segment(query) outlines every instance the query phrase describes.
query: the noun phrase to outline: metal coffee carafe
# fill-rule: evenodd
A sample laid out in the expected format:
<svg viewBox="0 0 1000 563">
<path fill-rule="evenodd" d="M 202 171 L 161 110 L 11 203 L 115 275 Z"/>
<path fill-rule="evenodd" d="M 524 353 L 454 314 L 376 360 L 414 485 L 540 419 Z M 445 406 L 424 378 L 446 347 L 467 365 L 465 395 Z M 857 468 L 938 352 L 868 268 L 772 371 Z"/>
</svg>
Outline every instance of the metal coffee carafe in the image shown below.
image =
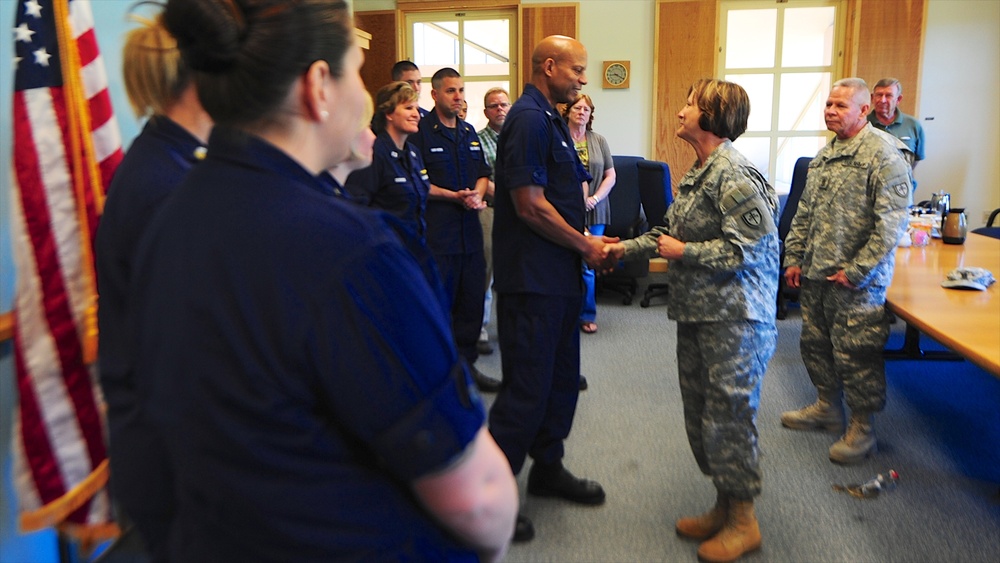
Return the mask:
<svg viewBox="0 0 1000 563">
<path fill-rule="evenodd" d="M 950 194 L 941 191 L 934 194 L 933 193 L 930 202 L 930 209 L 942 219 L 943 221 L 950 208 Z"/>
<path fill-rule="evenodd" d="M 949 210 L 944 219 L 941 230 L 942 236 L 942 241 L 947 244 L 963 244 L 967 235 L 967 219 L 963 208 L 954 208 Z"/>
</svg>

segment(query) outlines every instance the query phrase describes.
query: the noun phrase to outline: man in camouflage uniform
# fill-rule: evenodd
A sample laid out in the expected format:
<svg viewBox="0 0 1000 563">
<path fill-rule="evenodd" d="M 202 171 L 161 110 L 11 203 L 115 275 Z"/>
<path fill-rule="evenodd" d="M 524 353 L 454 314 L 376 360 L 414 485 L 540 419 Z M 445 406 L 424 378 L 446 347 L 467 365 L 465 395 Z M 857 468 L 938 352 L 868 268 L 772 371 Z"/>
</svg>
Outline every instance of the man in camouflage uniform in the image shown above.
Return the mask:
<svg viewBox="0 0 1000 563">
<path fill-rule="evenodd" d="M 810 162 L 806 185 L 785 244 L 785 278 L 790 288 L 801 287 L 802 327 L 800 347 L 803 361 L 819 396 L 815 404 L 781 414 L 782 425 L 795 429 L 823 428 L 840 432 L 844 423 L 842 394 L 852 414 L 846 431 L 828 452 L 831 460 L 842 464 L 858 463 L 877 449 L 872 416 L 883 409 L 885 402 L 885 381 L 883 351 L 889 333 L 889 318 L 885 310 L 886 289 L 893 276 L 895 246 L 906 226 L 907 208 L 911 204 L 912 182 L 910 170 L 895 138 L 871 126 L 866 117 L 871 107 L 869 89 L 863 80 L 849 77 L 835 83 L 826 103 L 825 116 L 827 127 L 837 135 Z"/>
<path fill-rule="evenodd" d="M 752 504 L 762 490 L 756 418 L 763 376 L 776 345 L 776 295 L 778 278 L 777 198 L 774 191 L 751 162 L 734 148 L 732 142 L 745 131 L 750 101 L 740 86 L 716 80 L 702 80 L 693 84 L 687 105 L 678 115 L 682 123 L 676 135 L 693 145 L 698 160 L 680 181 L 674 203 L 668 208 L 664 224 L 636 238 L 608 246 L 613 256 L 660 256 L 668 259 L 668 316 L 677 322 L 677 360 L 687 436 L 701 473 L 711 477 L 717 492 L 716 506 L 701 516 L 680 518 L 675 525 L 680 535 L 705 540 L 697 552 L 702 559 L 727 562 L 759 547 L 761 539 Z"/>
</svg>

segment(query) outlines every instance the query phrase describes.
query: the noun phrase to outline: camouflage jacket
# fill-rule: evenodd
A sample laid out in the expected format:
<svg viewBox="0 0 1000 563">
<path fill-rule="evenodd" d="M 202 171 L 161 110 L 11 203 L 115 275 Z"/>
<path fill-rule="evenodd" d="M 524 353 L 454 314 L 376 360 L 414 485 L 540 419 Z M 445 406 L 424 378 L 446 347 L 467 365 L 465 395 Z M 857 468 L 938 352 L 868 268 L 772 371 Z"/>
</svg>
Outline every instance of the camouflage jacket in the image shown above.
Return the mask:
<svg viewBox="0 0 1000 563">
<path fill-rule="evenodd" d="M 847 140 L 834 139 L 821 150 L 809 165 L 806 184 L 789 232 L 786 238 L 784 266 L 800 266 L 804 277 L 813 280 L 822 280 L 842 269 L 853 284 L 859 287 L 888 286 L 892 279 L 896 244 L 906 227 L 907 209 L 912 202 L 912 181 L 910 168 L 900 151 L 895 138 L 867 124 L 858 134 Z"/>
<path fill-rule="evenodd" d="M 680 181 L 675 201 L 667 210 L 665 226 L 655 228 L 637 238 L 625 241 L 626 255 L 655 256 L 659 235 L 666 234 L 686 243 L 682 259 L 670 261 L 667 274 L 670 291 L 668 295 L 668 316 L 680 322 L 706 322 L 752 320 L 774 323 L 778 270 L 778 241 L 776 225 L 777 201 L 774 190 L 752 164 L 726 140 L 712 152 L 700 168 L 697 162 Z"/>
</svg>

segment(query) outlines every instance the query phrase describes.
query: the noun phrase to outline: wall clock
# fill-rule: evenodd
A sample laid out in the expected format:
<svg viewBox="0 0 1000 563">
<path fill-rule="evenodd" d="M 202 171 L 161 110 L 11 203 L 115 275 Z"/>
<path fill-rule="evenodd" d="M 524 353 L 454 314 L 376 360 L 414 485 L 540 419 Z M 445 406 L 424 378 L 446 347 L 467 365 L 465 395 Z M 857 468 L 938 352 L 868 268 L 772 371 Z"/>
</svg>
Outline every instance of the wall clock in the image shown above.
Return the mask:
<svg viewBox="0 0 1000 563">
<path fill-rule="evenodd" d="M 622 89 L 629 88 L 630 78 L 630 61 L 603 61 L 603 76 L 602 87 L 605 89 Z"/>
</svg>

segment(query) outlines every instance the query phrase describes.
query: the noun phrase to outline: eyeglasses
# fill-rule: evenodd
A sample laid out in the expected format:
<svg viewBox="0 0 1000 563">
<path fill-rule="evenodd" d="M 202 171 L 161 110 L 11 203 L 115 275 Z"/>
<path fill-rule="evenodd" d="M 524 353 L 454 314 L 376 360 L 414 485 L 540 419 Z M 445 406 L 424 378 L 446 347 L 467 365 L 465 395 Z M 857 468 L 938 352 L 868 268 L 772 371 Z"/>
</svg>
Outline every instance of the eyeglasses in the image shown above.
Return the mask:
<svg viewBox="0 0 1000 563">
<path fill-rule="evenodd" d="M 507 109 L 511 107 L 511 103 L 494 103 L 496 104 L 492 104 L 485 106 L 485 108 L 491 110 L 495 110 L 500 108 L 505 109 Z"/>
</svg>

